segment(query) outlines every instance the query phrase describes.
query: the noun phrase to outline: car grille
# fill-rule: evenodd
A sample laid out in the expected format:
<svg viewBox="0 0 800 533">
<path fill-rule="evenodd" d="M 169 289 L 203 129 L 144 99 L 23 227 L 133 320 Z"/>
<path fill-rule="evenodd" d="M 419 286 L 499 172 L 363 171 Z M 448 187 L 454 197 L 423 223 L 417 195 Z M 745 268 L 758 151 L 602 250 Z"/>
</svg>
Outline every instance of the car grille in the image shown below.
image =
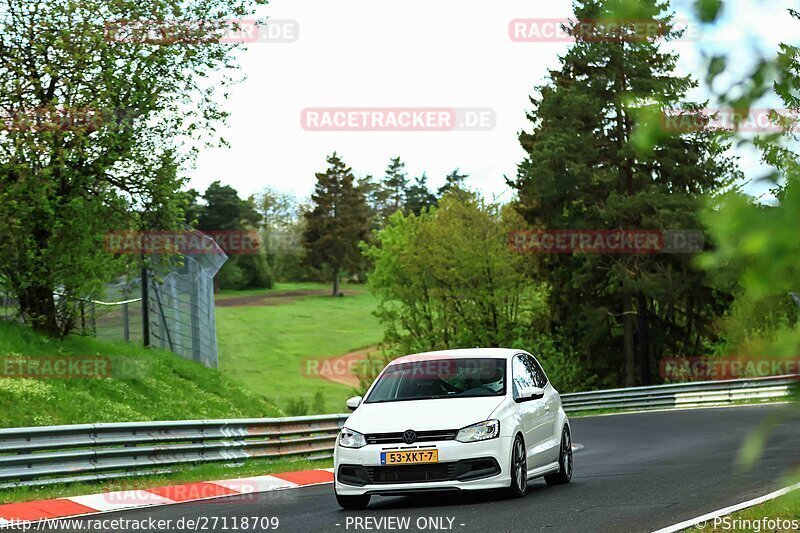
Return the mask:
<svg viewBox="0 0 800 533">
<path fill-rule="evenodd" d="M 343 484 L 362 487 L 368 485 L 437 482 L 435 481 L 470 481 L 490 477 L 501 473 L 501 468 L 495 459 L 490 457 L 466 459 L 455 462 L 386 466 L 368 466 L 345 464 L 339 466 L 336 479 Z"/>
<path fill-rule="evenodd" d="M 433 431 L 421 431 L 417 432 L 417 438 L 415 443 L 422 442 L 445 441 L 454 440 L 458 430 L 435 430 Z M 367 444 L 400 444 L 404 443 L 403 438 L 403 432 L 389 433 L 369 434 L 365 436 Z"/>
<path fill-rule="evenodd" d="M 425 465 L 385 466 L 366 467 L 372 484 L 413 483 L 444 481 L 449 480 L 452 476 L 455 467 L 455 463 L 438 463 Z"/>
</svg>

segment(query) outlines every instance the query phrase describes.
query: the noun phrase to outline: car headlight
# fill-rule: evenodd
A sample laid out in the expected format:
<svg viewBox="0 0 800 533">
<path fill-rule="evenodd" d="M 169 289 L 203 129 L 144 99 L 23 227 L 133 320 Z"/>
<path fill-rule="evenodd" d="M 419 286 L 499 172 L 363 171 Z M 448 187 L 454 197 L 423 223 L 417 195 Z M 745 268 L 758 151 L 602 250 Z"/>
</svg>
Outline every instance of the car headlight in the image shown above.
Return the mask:
<svg viewBox="0 0 800 533">
<path fill-rule="evenodd" d="M 350 448 L 359 448 L 366 445 L 366 439 L 362 434 L 347 428 L 342 428 L 338 440 L 338 444 L 343 447 Z"/>
<path fill-rule="evenodd" d="M 462 428 L 458 433 L 456 437 L 457 441 L 465 443 L 487 440 L 497 438 L 500 433 L 500 420 L 492 419 Z"/>
</svg>

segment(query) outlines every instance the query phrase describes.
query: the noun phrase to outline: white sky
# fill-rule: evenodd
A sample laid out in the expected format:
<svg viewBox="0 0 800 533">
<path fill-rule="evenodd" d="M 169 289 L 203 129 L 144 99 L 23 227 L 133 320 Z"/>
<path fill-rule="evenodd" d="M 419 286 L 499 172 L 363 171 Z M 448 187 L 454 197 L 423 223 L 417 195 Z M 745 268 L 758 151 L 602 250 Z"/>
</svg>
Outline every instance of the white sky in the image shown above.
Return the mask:
<svg viewBox="0 0 800 533">
<path fill-rule="evenodd" d="M 567 18 L 573 14 L 570 1 L 506 0 L 490 3 L 473 0 L 406 0 L 400 3 L 371 0 L 275 0 L 260 9 L 259 16 L 298 21 L 300 37 L 293 43 L 253 43 L 240 57 L 246 80 L 234 87 L 225 108 L 232 113 L 227 126 L 219 130 L 231 148 L 203 150 L 191 175 L 190 186 L 202 191 L 215 179 L 235 187 L 243 197 L 270 186 L 305 197 L 313 190 L 315 172 L 324 170 L 326 156 L 336 149 L 359 177 L 368 173 L 381 177 L 389 158 L 400 155 L 411 178 L 426 171 L 432 188 L 441 185 L 446 174 L 456 167 L 471 175 L 468 185 L 507 201 L 512 195 L 502 176 L 514 176 L 517 163 L 525 156 L 517 140 L 518 131 L 529 127 L 525 117 L 532 89 L 544 81 L 548 68 L 554 68 L 567 43 L 517 43 L 508 38 L 508 21 L 518 18 Z M 743 72 L 758 54 L 773 55 L 780 42 L 797 42 L 800 24 L 792 21 L 785 9 L 800 5 L 786 0 L 727 0 L 725 16 L 714 28 L 705 30 L 700 41 L 670 44 L 680 55 L 679 74 L 702 74 L 702 51 L 721 50 L 735 54 L 735 68 Z M 489 131 L 408 132 L 314 132 L 301 129 L 301 110 L 311 107 L 474 107 L 494 109 L 497 126 Z M 742 153 L 742 166 L 750 179 L 764 174 L 754 153 Z M 679 0 L 672 5 L 678 19 L 690 19 L 692 0 Z M 753 184 L 747 189 L 756 195 L 764 191 L 763 186 Z M 705 100 L 707 93 L 702 89 L 692 95 L 695 100 Z"/>
</svg>

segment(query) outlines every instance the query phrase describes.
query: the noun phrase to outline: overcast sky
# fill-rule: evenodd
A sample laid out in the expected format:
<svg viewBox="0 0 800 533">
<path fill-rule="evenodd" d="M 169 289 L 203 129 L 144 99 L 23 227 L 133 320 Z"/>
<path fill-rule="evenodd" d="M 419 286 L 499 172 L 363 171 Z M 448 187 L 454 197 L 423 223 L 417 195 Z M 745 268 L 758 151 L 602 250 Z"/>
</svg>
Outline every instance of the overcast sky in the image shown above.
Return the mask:
<svg viewBox="0 0 800 533">
<path fill-rule="evenodd" d="M 411 178 L 425 171 L 433 188 L 455 167 L 471 175 L 469 185 L 492 197 L 508 200 L 513 196 L 502 176 L 514 176 L 517 163 L 525 156 L 517 141 L 518 131 L 529 128 L 525 116 L 533 88 L 543 82 L 548 69 L 558 67 L 558 55 L 564 52 L 569 43 L 513 42 L 509 36 L 509 21 L 521 18 L 567 18 L 573 14 L 569 0 L 506 0 L 490 3 L 467 0 L 409 0 L 399 3 L 371 0 L 274 0 L 258 12 L 261 16 L 296 22 L 300 35 L 294 42 L 250 44 L 240 57 L 246 80 L 234 87 L 225 106 L 232 115 L 221 133 L 230 143 L 230 148 L 203 150 L 191 175 L 190 186 L 202 191 L 215 179 L 236 187 L 244 197 L 269 185 L 304 198 L 313 190 L 315 172 L 324 170 L 326 156 L 336 149 L 359 177 L 369 173 L 381 177 L 390 157 L 401 156 Z M 680 54 L 679 74 L 702 74 L 702 54 L 718 50 L 734 53 L 736 69 L 743 73 L 759 54 L 774 55 L 780 42 L 797 42 L 800 25 L 790 19 L 786 9 L 799 3 L 782 0 L 728 0 L 723 19 L 699 37 L 668 45 Z M 418 132 L 306 131 L 300 124 L 303 109 L 322 107 L 406 107 L 490 108 L 497 119 L 493 129 L 481 131 Z M 763 174 L 755 154 L 742 152 L 742 166 L 751 179 Z M 691 24 L 691 0 L 672 3 L 677 18 Z M 706 100 L 708 92 L 702 88 L 691 96 L 696 100 Z M 765 186 L 754 184 L 747 190 L 760 195 Z"/>
</svg>

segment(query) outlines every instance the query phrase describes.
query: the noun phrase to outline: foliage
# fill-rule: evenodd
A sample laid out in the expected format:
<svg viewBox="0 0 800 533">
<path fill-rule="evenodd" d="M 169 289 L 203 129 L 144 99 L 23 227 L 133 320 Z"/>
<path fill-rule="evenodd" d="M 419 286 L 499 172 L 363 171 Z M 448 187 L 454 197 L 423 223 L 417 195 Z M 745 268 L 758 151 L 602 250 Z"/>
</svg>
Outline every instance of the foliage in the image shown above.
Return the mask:
<svg viewBox="0 0 800 533">
<path fill-rule="evenodd" d="M 798 139 L 796 124 L 781 122 L 776 116 L 775 121 L 787 129 L 781 134 L 762 135 L 741 142 L 750 142 L 762 151 L 763 161 L 773 169 L 770 179 L 775 181 L 773 192 L 775 199 L 773 203 L 759 203 L 744 194 L 734 191 L 710 203 L 704 213 L 704 218 L 717 243 L 715 250 L 700 257 L 697 264 L 718 276 L 725 275 L 733 277 L 736 287 L 736 298 L 731 311 L 724 319 L 725 344 L 719 348 L 721 352 L 737 352 L 752 357 L 777 356 L 796 357 L 800 350 L 800 329 L 798 325 L 798 308 L 789 293 L 800 291 L 800 245 L 796 237 L 800 221 L 800 158 L 789 146 Z M 777 71 L 773 88 L 788 109 L 797 112 L 800 108 L 800 48 L 783 43 L 776 60 L 761 64 L 761 69 L 738 84 L 749 88 L 738 102 L 748 108 L 752 100 L 765 91 L 767 65 L 773 64 Z M 795 19 L 800 18 L 797 12 L 791 12 Z"/>
<path fill-rule="evenodd" d="M 437 193 L 440 198 L 451 190 L 460 188 L 461 189 L 465 188 L 465 182 L 469 175 L 460 173 L 460 169 L 456 168 L 449 174 L 445 178 L 445 184 L 438 189 Z"/>
<path fill-rule="evenodd" d="M 758 205 L 742 194 L 729 194 L 717 208 L 706 212 L 705 217 L 718 243 L 717 250 L 700 258 L 700 264 L 713 271 L 732 268 L 739 273 L 739 294 L 732 313 L 725 322 L 729 333 L 727 350 L 740 351 L 752 357 L 777 356 L 796 357 L 800 350 L 800 331 L 797 320 L 797 307 L 788 294 L 800 290 L 800 243 L 797 238 L 798 221 L 800 221 L 800 174 L 789 174 L 779 196 L 779 204 L 772 206 Z"/>
<path fill-rule="evenodd" d="M 218 180 L 209 185 L 203 196 L 205 203 L 198 216 L 198 229 L 214 231 L 229 230 L 236 230 L 256 227 L 260 221 L 260 215 L 251 201 L 241 199 L 235 189 L 228 185 L 223 185 Z"/>
<path fill-rule="evenodd" d="M 267 187 L 255 196 L 254 202 L 261 216 L 262 221 L 261 226 L 262 240 L 264 244 L 268 263 L 276 281 L 292 281 L 313 279 L 314 273 L 308 268 L 303 265 L 304 251 L 302 244 L 302 235 L 305 225 L 305 220 L 303 213 L 306 206 L 300 204 L 296 198 L 290 194 Z"/>
<path fill-rule="evenodd" d="M 307 264 L 329 272 L 333 281 L 333 296 L 340 296 L 339 286 L 340 274 L 349 269 L 356 269 L 362 260 L 358 244 L 367 238 L 369 225 L 367 204 L 363 192 L 356 184 L 351 170 L 335 152 L 327 158 L 329 166 L 325 173 L 316 173 L 317 181 L 312 199 L 313 207 L 304 214 L 306 222 L 303 238 Z"/>
<path fill-rule="evenodd" d="M 286 403 L 285 411 L 288 416 L 304 416 L 308 414 L 309 407 L 306 399 L 302 397 L 296 398 L 290 398 Z"/>
<path fill-rule="evenodd" d="M 674 74 L 677 55 L 665 52 L 655 40 L 634 35 L 625 25 L 597 26 L 594 33 L 574 21 L 567 30 L 577 41 L 561 59 L 561 65 L 538 90 L 539 96 L 531 99 L 534 109 L 528 116 L 533 130 L 519 137 L 527 155 L 511 185 L 519 191 L 519 210 L 535 228 L 601 230 L 618 229 L 703 230 L 697 215 L 703 194 L 715 194 L 738 175 L 733 163 L 723 155 L 729 144 L 702 129 L 658 137 L 647 151 L 641 148 L 635 134 L 646 113 L 678 106 L 691 112 L 698 107 L 682 100 L 695 81 Z M 707 353 L 716 339 L 713 319 L 724 311 L 729 296 L 702 272 L 692 267 L 690 254 L 555 254 L 539 256 L 538 266 L 551 288 L 549 299 L 551 329 L 560 328 L 570 332 L 565 349 L 581 354 L 590 371 L 602 374 L 605 385 L 652 383 L 658 374 L 658 360 L 665 355 Z M 648 21 L 651 27 L 663 28 L 666 41 L 677 37 L 666 3 L 651 0 L 635 3 L 612 0 L 591 0 L 574 4 L 577 21 L 614 20 Z"/>
<path fill-rule="evenodd" d="M 216 92 L 229 85 L 235 47 L 203 39 L 176 45 L 160 45 L 129 39 L 116 40 L 108 28 L 123 21 L 204 20 L 211 12 L 220 17 L 243 18 L 249 15 L 253 0 L 167 0 L 160 2 L 85 0 L 1 0 L 0 5 L 0 106 L 5 114 L 0 137 L 0 278 L 18 297 L 23 317 L 36 329 L 55 336 L 64 336 L 75 326 L 76 299 L 100 296 L 101 286 L 120 266 L 104 251 L 103 236 L 111 229 L 173 229 L 182 218 L 177 192 L 182 185 L 180 170 L 191 158 L 197 145 L 213 137 L 214 123 L 226 116 L 216 105 Z M 202 81 L 212 70 L 221 74 L 213 87 L 205 86 Z"/>
<path fill-rule="evenodd" d="M 208 231 L 226 231 L 250 229 L 255 230 L 261 221 L 261 215 L 255 207 L 255 199 L 242 200 L 234 188 L 216 181 L 210 184 L 203 196 L 205 204 L 191 209 L 198 211 L 198 229 Z M 215 278 L 219 288 L 239 290 L 253 288 L 271 288 L 274 282 L 262 248 L 256 253 L 230 255 Z"/>
<path fill-rule="evenodd" d="M 389 164 L 386 170 L 383 182 L 383 187 L 385 191 L 386 201 L 381 213 L 383 220 L 388 220 L 395 212 L 403 210 L 406 203 L 408 191 L 408 181 L 405 169 L 405 164 L 399 156 L 390 160 Z"/>
<path fill-rule="evenodd" d="M 559 334 L 549 335 L 545 333 L 536 335 L 531 341 L 526 344 L 526 349 L 540 361 L 551 383 L 561 394 L 592 390 L 598 388 L 599 381 L 596 375 L 591 374 L 580 355 L 570 350 L 569 345 Z"/>
<path fill-rule="evenodd" d="M 439 207 L 418 216 L 397 213 L 391 217 L 389 225 L 377 234 L 377 245 L 369 246 L 366 252 L 376 266 L 370 277 L 370 287 L 382 301 L 377 314 L 386 327 L 385 341 L 403 354 L 446 348 L 482 346 L 523 346 L 532 338 L 535 325 L 544 313 L 544 289 L 526 276 L 526 258 L 513 252 L 507 245 L 509 231 L 519 228 L 521 221 L 512 209 L 486 203 L 473 194 L 450 194 L 441 199 Z"/>
<path fill-rule="evenodd" d="M 416 178 L 413 184 L 409 186 L 406 192 L 405 207 L 404 211 L 407 213 L 412 213 L 416 215 L 420 214 L 425 210 L 437 205 L 437 198 L 430 190 L 427 184 L 427 176 L 424 172 L 423 175 Z"/>
</svg>

